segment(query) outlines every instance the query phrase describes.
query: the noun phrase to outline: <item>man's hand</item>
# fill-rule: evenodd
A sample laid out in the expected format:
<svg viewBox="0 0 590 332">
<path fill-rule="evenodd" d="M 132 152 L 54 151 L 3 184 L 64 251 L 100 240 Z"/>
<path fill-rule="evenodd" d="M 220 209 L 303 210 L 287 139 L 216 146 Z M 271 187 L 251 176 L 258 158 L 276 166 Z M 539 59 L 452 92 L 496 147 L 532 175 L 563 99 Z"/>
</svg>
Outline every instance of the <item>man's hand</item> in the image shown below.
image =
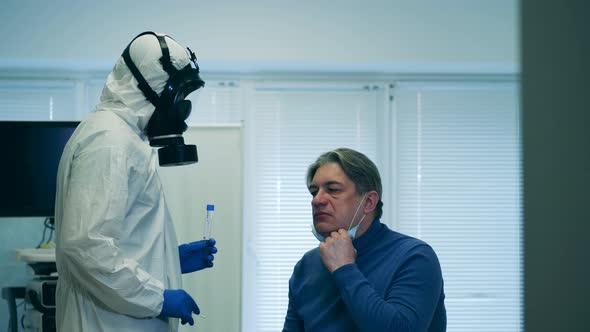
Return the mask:
<svg viewBox="0 0 590 332">
<path fill-rule="evenodd" d="M 319 244 L 320 254 L 324 264 L 331 273 L 343 265 L 354 263 L 356 258 L 356 251 L 352 244 L 352 241 L 347 231 L 343 229 L 339 229 L 338 232 L 332 232 L 329 237 L 326 237 L 325 241 Z"/>
</svg>

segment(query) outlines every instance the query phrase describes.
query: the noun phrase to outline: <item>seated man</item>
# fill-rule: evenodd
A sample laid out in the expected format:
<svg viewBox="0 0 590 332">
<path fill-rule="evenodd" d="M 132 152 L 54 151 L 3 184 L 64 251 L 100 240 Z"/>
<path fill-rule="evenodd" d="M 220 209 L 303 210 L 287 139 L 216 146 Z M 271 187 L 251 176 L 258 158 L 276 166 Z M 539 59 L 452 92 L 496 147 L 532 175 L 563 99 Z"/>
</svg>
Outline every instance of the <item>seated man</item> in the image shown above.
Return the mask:
<svg viewBox="0 0 590 332">
<path fill-rule="evenodd" d="M 446 317 L 442 274 L 438 259 L 432 248 L 423 241 L 393 231 L 380 221 L 382 210 L 381 194 L 382 190 L 380 175 L 374 163 L 361 153 L 350 149 L 342 148 L 322 154 L 307 170 L 307 185 L 312 196 L 313 232 L 321 243 L 318 248 L 308 251 L 296 265 L 289 282 L 289 303 L 283 331 L 365 331 L 369 332 L 390 331 L 446 331 Z"/>
</svg>

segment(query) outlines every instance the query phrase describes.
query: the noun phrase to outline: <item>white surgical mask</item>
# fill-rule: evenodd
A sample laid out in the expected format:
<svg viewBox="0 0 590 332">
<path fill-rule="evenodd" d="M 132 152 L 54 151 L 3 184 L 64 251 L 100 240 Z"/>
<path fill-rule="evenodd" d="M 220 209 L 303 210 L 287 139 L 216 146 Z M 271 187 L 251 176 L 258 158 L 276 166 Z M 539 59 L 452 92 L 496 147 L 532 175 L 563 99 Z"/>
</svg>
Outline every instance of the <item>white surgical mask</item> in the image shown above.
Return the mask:
<svg viewBox="0 0 590 332">
<path fill-rule="evenodd" d="M 355 218 L 358 213 L 363 202 L 367 195 L 367 193 L 365 193 L 365 194 L 361 200 L 350 223 L 348 231 L 349 235 L 353 240 L 360 225 L 363 221 L 367 214 L 363 214 L 363 216 L 359 222 L 356 226 L 352 227 Z M 318 241 L 323 242 L 326 238 L 320 234 L 315 227 L 315 226 L 312 221 L 311 227 L 311 231 Z"/>
</svg>

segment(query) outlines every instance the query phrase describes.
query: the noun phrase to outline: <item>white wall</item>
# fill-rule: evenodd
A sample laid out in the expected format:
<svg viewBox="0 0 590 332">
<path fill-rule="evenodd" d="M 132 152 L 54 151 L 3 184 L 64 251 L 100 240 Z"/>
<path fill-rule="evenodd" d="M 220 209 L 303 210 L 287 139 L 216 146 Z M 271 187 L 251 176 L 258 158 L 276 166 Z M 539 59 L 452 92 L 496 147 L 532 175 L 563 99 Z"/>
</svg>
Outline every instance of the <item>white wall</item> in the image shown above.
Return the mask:
<svg viewBox="0 0 590 332">
<path fill-rule="evenodd" d="M 128 42 L 138 33 L 147 29 L 168 33 L 182 43 L 196 49 L 203 71 L 293 71 L 398 72 L 518 72 L 518 13 L 517 0 L 337 0 L 223 0 L 209 1 L 189 0 L 153 1 L 131 0 L 72 1 L 68 0 L 39 1 L 31 0 L 3 0 L 0 15 L 0 30 L 3 34 L 0 52 L 0 73 L 17 68 L 53 68 L 109 70 Z"/>
<path fill-rule="evenodd" d="M 205 319 L 195 318 L 196 327 L 184 326 L 179 331 L 193 330 L 206 331 L 239 331 L 241 322 L 242 232 L 242 152 L 241 127 L 192 127 L 183 135 L 187 144 L 197 144 L 199 163 L 180 167 L 161 167 L 159 171 L 167 201 L 174 223 L 179 243 L 187 243 L 202 239 L 206 204 L 215 204 L 211 237 L 216 239 L 219 252 L 215 255 L 214 268 L 183 275 L 183 288 L 192 295 L 199 306 Z"/>
</svg>

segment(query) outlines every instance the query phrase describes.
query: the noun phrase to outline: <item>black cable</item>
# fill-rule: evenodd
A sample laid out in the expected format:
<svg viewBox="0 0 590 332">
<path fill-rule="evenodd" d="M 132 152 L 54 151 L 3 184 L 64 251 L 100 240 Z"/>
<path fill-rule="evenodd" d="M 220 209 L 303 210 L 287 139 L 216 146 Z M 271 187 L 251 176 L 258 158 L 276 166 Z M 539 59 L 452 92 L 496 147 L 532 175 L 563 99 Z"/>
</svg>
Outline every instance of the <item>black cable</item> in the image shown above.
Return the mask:
<svg viewBox="0 0 590 332">
<path fill-rule="evenodd" d="M 52 218 L 47 217 L 44 222 L 45 227 L 49 228 L 49 229 L 53 230 L 55 229 L 53 223 L 52 225 L 52 220 L 51 220 Z"/>
<path fill-rule="evenodd" d="M 50 230 L 49 239 L 46 241 L 48 242 L 52 240 L 53 233 L 55 228 L 52 222 L 51 218 L 46 218 L 45 222 L 46 228 L 47 226 Z"/>
<path fill-rule="evenodd" d="M 25 328 L 24 319 L 25 319 L 27 308 L 26 302 L 24 301 L 23 300 L 24 305 L 23 307 L 23 311 L 24 311 L 21 317 L 21 326 L 24 332 Z"/>
<path fill-rule="evenodd" d="M 51 240 L 53 235 L 53 232 L 55 228 L 53 224 L 52 226 L 51 219 L 52 218 L 47 217 L 44 221 L 44 227 L 43 232 L 42 239 L 38 245 L 37 244 L 37 248 L 39 248 L 45 243 Z M 48 228 L 50 231 L 49 239 L 46 241 L 45 242 L 46 232 Z"/>
<path fill-rule="evenodd" d="M 36 248 L 40 248 L 41 246 L 45 241 L 45 239 L 47 227 L 44 227 L 43 232 L 42 238 L 40 242 L 39 243 Z"/>
<path fill-rule="evenodd" d="M 23 306 L 25 304 L 25 300 L 23 299 L 17 304 L 16 305 L 17 317 L 10 317 L 9 326 L 8 324 L 7 332 L 11 332 L 11 331 L 13 328 L 13 324 L 18 324 L 18 313 L 19 307 Z M 23 314 L 21 317 L 21 325 L 23 328 L 24 330 L 24 323 L 23 321 L 25 316 L 24 313 Z"/>
<path fill-rule="evenodd" d="M 47 242 L 48 242 L 52 240 L 52 238 L 54 231 L 55 230 L 51 229 L 50 230 L 49 238 Z"/>
</svg>

